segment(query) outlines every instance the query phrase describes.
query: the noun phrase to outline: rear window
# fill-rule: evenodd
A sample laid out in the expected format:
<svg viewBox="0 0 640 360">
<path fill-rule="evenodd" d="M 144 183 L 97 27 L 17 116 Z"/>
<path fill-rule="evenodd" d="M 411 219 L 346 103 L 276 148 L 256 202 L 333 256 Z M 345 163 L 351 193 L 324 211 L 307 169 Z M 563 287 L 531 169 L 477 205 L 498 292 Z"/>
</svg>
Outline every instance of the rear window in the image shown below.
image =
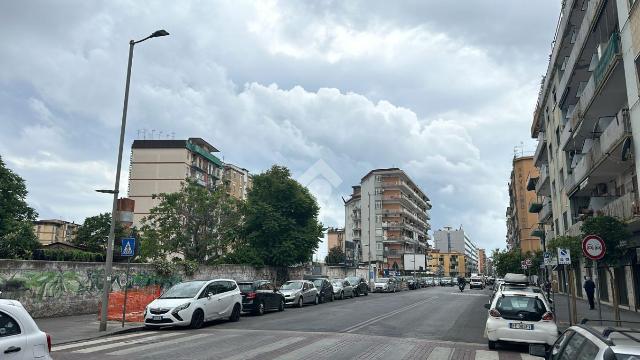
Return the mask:
<svg viewBox="0 0 640 360">
<path fill-rule="evenodd" d="M 245 292 L 254 290 L 254 286 L 253 283 L 238 283 L 238 286 L 241 291 L 241 292 Z"/>
<path fill-rule="evenodd" d="M 528 321 L 540 321 L 546 310 L 544 303 L 539 299 L 531 297 L 521 296 L 506 296 L 499 298 L 496 304 L 496 308 L 504 319 Z"/>
</svg>

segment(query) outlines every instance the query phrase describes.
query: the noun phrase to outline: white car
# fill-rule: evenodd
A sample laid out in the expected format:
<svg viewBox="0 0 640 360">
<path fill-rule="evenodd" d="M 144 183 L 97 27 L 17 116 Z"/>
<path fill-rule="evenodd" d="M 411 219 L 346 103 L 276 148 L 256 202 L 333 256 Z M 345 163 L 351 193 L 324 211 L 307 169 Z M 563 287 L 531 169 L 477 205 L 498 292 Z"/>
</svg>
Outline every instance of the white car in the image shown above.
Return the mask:
<svg viewBox="0 0 640 360">
<path fill-rule="evenodd" d="M 175 285 L 168 290 L 157 299 L 153 301 L 145 308 L 144 317 L 144 323 L 146 328 L 168 326 L 188 326 L 192 328 L 199 328 L 207 321 L 223 318 L 227 318 L 231 321 L 239 321 L 242 308 L 242 298 L 240 290 L 234 280 L 225 279 L 207 280 L 200 280 L 183 282 Z"/>
<path fill-rule="evenodd" d="M 484 305 L 489 309 L 486 325 L 486 333 L 489 349 L 495 349 L 497 342 L 505 342 L 553 345 L 558 336 L 558 329 L 551 308 L 545 298 L 539 294 L 528 292 L 502 291 L 499 296 L 494 297 L 491 304 Z"/>
<path fill-rule="evenodd" d="M 477 277 L 473 276 L 475 277 L 471 277 L 469 284 L 470 289 L 478 288 L 480 289 L 484 289 L 484 281 L 482 277 Z"/>
<path fill-rule="evenodd" d="M 50 355 L 51 347 L 51 337 L 39 329 L 37 325 L 20 302 L 12 300 L 0 299 L 0 359 L 6 360 L 29 359 L 35 359 L 48 360 L 52 359 Z"/>
</svg>

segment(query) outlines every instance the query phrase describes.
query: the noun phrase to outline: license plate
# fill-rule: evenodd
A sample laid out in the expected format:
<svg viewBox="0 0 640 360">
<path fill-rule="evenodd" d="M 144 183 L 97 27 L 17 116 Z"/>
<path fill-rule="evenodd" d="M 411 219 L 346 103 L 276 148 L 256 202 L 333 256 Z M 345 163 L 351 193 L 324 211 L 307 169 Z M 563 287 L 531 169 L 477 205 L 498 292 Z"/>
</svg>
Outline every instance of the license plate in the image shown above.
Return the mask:
<svg viewBox="0 0 640 360">
<path fill-rule="evenodd" d="M 517 323 L 509 323 L 509 328 L 514 329 L 528 330 L 532 330 L 534 329 L 534 325 L 533 324 Z"/>
<path fill-rule="evenodd" d="M 162 316 L 153 316 L 153 320 L 155 321 L 159 321 L 162 320 Z"/>
</svg>

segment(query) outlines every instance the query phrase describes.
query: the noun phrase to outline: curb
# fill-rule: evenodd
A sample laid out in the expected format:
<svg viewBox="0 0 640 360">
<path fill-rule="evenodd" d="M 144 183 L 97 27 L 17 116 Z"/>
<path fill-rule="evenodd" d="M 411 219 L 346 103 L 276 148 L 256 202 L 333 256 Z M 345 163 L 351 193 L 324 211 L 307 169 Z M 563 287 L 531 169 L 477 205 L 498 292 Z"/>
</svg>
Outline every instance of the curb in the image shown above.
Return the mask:
<svg viewBox="0 0 640 360">
<path fill-rule="evenodd" d="M 53 344 L 53 346 L 63 345 L 73 343 L 90 340 L 94 339 L 107 337 L 111 336 L 143 331 L 145 326 L 141 325 L 137 325 L 139 326 L 134 326 L 126 328 L 97 334 L 93 335 L 89 335 L 85 337 L 80 338 L 61 342 Z"/>
</svg>

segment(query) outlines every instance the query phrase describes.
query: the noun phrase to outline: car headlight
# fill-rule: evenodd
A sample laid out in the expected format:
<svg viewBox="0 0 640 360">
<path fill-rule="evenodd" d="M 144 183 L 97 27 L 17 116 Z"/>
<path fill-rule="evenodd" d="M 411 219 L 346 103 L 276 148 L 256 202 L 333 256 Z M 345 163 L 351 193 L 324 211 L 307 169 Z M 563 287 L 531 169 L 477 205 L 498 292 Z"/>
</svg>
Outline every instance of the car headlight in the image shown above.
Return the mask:
<svg viewBox="0 0 640 360">
<path fill-rule="evenodd" d="M 176 313 L 183 310 L 188 308 L 191 304 L 190 302 L 187 302 L 175 308 L 173 312 Z"/>
</svg>

